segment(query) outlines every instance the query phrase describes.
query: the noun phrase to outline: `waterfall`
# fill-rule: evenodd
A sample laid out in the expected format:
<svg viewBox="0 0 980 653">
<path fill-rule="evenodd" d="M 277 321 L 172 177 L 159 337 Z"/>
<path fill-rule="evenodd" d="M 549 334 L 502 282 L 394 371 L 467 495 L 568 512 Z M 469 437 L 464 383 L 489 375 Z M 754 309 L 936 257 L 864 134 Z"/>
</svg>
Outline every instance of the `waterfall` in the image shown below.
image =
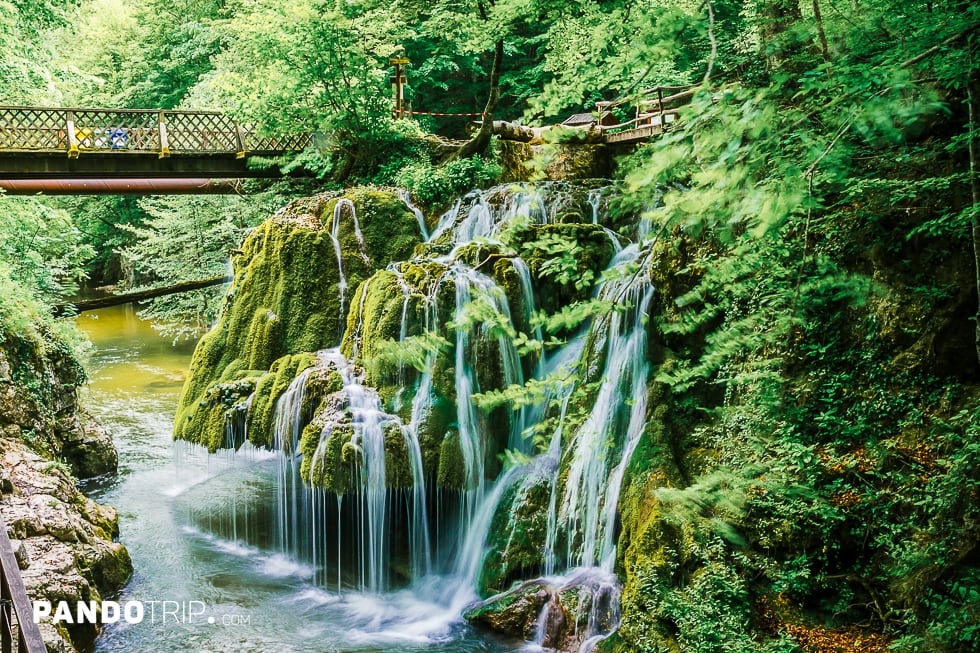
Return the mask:
<svg viewBox="0 0 980 653">
<path fill-rule="evenodd" d="M 573 206 L 574 198 L 567 185 L 559 182 L 543 182 L 534 184 L 505 185 L 471 192 L 441 218 L 436 230 L 430 238 L 430 242 L 436 241 L 448 230 L 452 230 L 452 243 L 456 245 L 463 244 L 479 239 L 491 238 L 507 225 L 516 222 L 525 222 L 533 224 L 555 224 L 561 216 L 562 211 Z"/>
<path fill-rule="evenodd" d="M 248 440 L 247 423 L 248 414 L 250 410 L 255 396 L 253 391 L 245 400 L 234 405 L 225 413 L 224 420 L 224 427 L 225 433 L 224 448 L 237 450 Z"/>
<path fill-rule="evenodd" d="M 275 448 L 280 451 L 276 513 L 280 550 L 296 559 L 309 558 L 313 562 L 317 579 L 327 579 L 317 569 L 332 562 L 327 555 L 334 546 L 338 568 L 337 586 L 340 590 L 341 555 L 346 541 L 357 551 L 355 588 L 377 593 L 387 591 L 390 583 L 393 533 L 390 526 L 400 491 L 389 489 L 386 468 L 386 442 L 389 437 L 399 437 L 408 453 L 412 484 L 407 493 L 409 520 L 408 546 L 412 568 L 422 575 L 431 569 L 431 551 L 428 533 L 421 451 L 415 432 L 402 424 L 399 418 L 383 411 L 376 390 L 363 385 L 362 373 L 335 348 L 318 352 L 318 364 L 305 370 L 294 379 L 275 406 Z M 356 528 L 346 533 L 343 520 L 345 497 L 337 497 L 336 522 L 326 520 L 328 504 L 327 491 L 314 488 L 313 478 L 301 483 L 299 436 L 308 416 L 303 415 L 303 401 L 311 374 L 326 368 L 335 369 L 341 376 L 346 404 L 344 413 L 352 430 L 350 445 L 356 453 L 353 482 L 356 491 L 345 499 Z M 312 474 L 327 453 L 326 445 L 335 423 L 325 425 L 309 467 Z M 300 535 L 305 532 L 301 520 L 311 515 L 308 543 Z"/>
<path fill-rule="evenodd" d="M 571 439 L 572 454 L 560 515 L 568 524 L 568 559 L 579 566 L 602 566 L 610 570 L 614 561 L 615 541 L 612 527 L 622 474 L 644 426 L 646 407 L 646 384 L 648 369 L 645 350 L 646 332 L 644 321 L 654 291 L 645 274 L 635 274 L 604 283 L 596 294 L 599 299 L 628 307 L 623 311 L 614 311 L 599 319 L 593 330 L 596 346 L 605 348 L 605 364 L 591 414 Z M 613 268 L 634 263 L 643 253 L 635 243 L 621 252 L 612 263 Z M 621 459 L 610 474 L 611 455 L 616 447 L 621 447 Z"/>
<path fill-rule="evenodd" d="M 455 389 L 457 409 L 458 438 L 463 458 L 465 475 L 464 498 L 461 507 L 459 538 L 462 551 L 467 528 L 472 522 L 478 505 L 483 497 L 485 478 L 484 468 L 486 451 L 486 433 L 481 427 L 472 397 L 479 389 L 474 369 L 474 355 L 471 347 L 472 333 L 470 329 L 457 326 L 455 348 Z M 456 321 L 460 320 L 471 301 L 473 285 L 489 292 L 492 283 L 487 277 L 461 265 L 453 267 L 456 292 Z"/>
<path fill-rule="evenodd" d="M 342 209 L 345 205 L 345 203 L 353 205 L 347 200 L 339 200 L 335 206 L 330 236 L 335 253 L 339 278 L 338 284 L 339 290 L 339 314 L 341 317 L 345 314 L 346 308 L 347 281 L 344 270 L 343 261 L 343 256 L 339 240 L 339 229 Z M 341 318 L 340 334 L 342 337 L 344 326 Z"/>
<path fill-rule="evenodd" d="M 304 422 L 303 405 L 308 380 L 316 367 L 309 367 L 301 372 L 290 384 L 275 404 L 273 446 L 280 454 L 277 476 L 277 539 L 281 552 L 297 559 L 302 558 L 301 519 L 309 513 L 309 495 L 300 479 L 300 468 L 299 435 Z"/>
<path fill-rule="evenodd" d="M 592 224 L 598 225 L 600 216 L 602 214 L 609 197 L 608 191 L 611 187 L 604 186 L 589 190 L 588 198 L 588 202 L 592 210 Z"/>
<path fill-rule="evenodd" d="M 331 227 L 329 234 L 334 249 L 338 272 L 339 302 L 340 306 L 339 315 L 341 319 L 340 334 L 342 339 L 344 328 L 344 318 L 346 314 L 346 297 L 348 289 L 348 281 L 344 269 L 343 255 L 339 239 L 340 225 L 345 208 L 349 212 L 353 225 L 355 237 L 357 241 L 360 255 L 365 265 L 371 267 L 371 262 L 367 252 L 366 243 L 360 226 L 355 205 L 352 201 L 346 198 L 339 198 L 335 204 Z"/>
<path fill-rule="evenodd" d="M 421 210 L 412 203 L 410 193 L 408 190 L 402 189 L 398 189 L 397 193 L 399 198 L 403 201 L 408 209 L 413 212 L 418 222 L 420 230 L 423 240 L 427 240 L 430 238 L 424 216 Z"/>
<path fill-rule="evenodd" d="M 389 324 L 400 318 L 397 339 L 404 344 L 418 334 L 414 314 L 423 313 L 423 331 L 445 334 L 450 341 L 444 352 L 428 351 L 423 369 L 415 377 L 398 364 L 396 393 L 387 413 L 376 390 L 365 385 L 364 371 L 355 364 L 364 356 L 365 304 L 369 289 L 376 292 L 384 285 L 375 275 L 362 282 L 359 306 L 349 306 L 349 281 L 340 243 L 340 223 L 347 210 L 365 263 L 369 263 L 353 203 L 338 199 L 329 235 L 337 258 L 341 315 L 358 310 L 349 334 L 350 360 L 334 348 L 319 352 L 317 365 L 301 372 L 275 404 L 274 447 L 280 451 L 276 513 L 277 541 L 283 553 L 313 562 L 315 583 L 338 591 L 391 592 L 399 586 L 399 574 L 410 575 L 411 588 L 456 614 L 475 597 L 489 532 L 504 496 L 523 497 L 535 486 L 549 493 L 543 521 L 542 571 L 558 590 L 577 588 L 589 609 L 579 651 L 591 651 L 618 623 L 619 582 L 614 575 L 617 507 L 624 475 L 644 429 L 647 407 L 647 317 L 654 291 L 647 274 L 651 217 L 646 211 L 632 243 L 601 224 L 611 196 L 602 187 L 574 195 L 568 186 L 556 183 L 473 191 L 443 214 L 429 236 L 424 217 L 404 191 L 398 195 L 413 213 L 428 244 L 418 249 L 420 259 L 387 267 L 398 284 L 383 309 Z M 472 261 L 464 247 L 476 241 L 481 246 L 500 247 L 509 226 L 562 224 L 573 211 L 578 221 L 602 226 L 616 251 L 592 297 L 615 308 L 594 318 L 560 347 L 551 346 L 523 359 L 509 334 L 494 329 L 495 321 L 472 317 L 493 314 L 541 343 L 545 334 L 533 323 L 537 307 L 532 271 L 527 262 L 508 249 L 507 289 Z M 442 438 L 423 429 L 434 417 L 453 424 L 463 468 L 460 490 L 440 490 L 424 473 L 432 458 L 424 458 L 419 436 Z M 343 387 L 332 399 L 331 416 L 318 418 L 319 437 L 308 460 L 309 478 L 301 479 L 300 433 L 313 416 L 302 414 L 310 374 L 335 369 Z M 526 378 L 550 384 L 543 400 L 492 413 L 479 409 L 473 394 L 525 384 Z M 547 415 L 557 419 L 546 448 L 527 465 L 508 468 L 494 478 L 495 456 L 503 446 L 528 458 L 536 453 L 527 432 Z M 344 494 L 315 486 L 342 433 L 351 479 Z M 244 416 L 252 402 L 250 397 L 225 417 L 228 443 L 245 441 Z M 402 490 L 390 487 L 397 472 L 385 455 L 395 446 L 406 451 Z M 409 263 L 435 266 L 439 276 L 422 290 Z M 568 417 L 584 408 L 577 403 L 587 390 L 591 411 L 581 426 L 570 425 Z M 554 606 L 547 604 L 538 619 L 545 625 Z M 510 538 L 516 528 L 512 512 Z M 456 406 L 444 409 L 448 397 Z M 451 368 L 452 379 L 440 376 Z"/>
</svg>

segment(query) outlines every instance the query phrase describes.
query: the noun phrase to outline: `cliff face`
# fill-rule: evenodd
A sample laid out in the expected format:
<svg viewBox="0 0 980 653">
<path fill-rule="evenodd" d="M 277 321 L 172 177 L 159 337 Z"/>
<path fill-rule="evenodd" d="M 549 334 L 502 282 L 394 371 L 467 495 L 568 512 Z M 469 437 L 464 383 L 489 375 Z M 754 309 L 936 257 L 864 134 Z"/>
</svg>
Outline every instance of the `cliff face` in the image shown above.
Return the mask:
<svg viewBox="0 0 980 653">
<path fill-rule="evenodd" d="M 53 601 L 97 600 L 123 587 L 133 569 L 125 547 L 114 540 L 118 534 L 116 511 L 110 507 L 98 505 L 79 492 L 73 479 L 115 472 L 117 457 L 110 436 L 78 407 L 77 387 L 85 377 L 66 344 L 42 330 L 38 335 L 6 331 L 0 335 L 0 485 L 3 495 L 0 510 L 13 544 L 28 593 L 32 599 Z M 74 645 L 85 646 L 96 634 L 94 626 L 76 626 L 69 630 L 44 623 L 41 630 L 49 646 L 56 650 L 74 650 Z"/>
</svg>

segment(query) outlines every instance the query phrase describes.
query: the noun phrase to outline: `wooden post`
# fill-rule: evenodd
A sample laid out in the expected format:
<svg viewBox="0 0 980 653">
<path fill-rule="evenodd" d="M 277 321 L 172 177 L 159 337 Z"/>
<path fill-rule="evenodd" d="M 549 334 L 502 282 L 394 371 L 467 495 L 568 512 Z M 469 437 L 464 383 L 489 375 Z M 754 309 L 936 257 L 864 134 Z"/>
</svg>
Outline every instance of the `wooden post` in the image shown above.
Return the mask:
<svg viewBox="0 0 980 653">
<path fill-rule="evenodd" d="M 159 158 L 165 158 L 169 157 L 171 153 L 170 150 L 164 110 L 158 113 L 158 126 L 160 141 L 160 147 Z"/>
<path fill-rule="evenodd" d="M 0 611 L 4 619 L 2 645 L 5 652 L 9 650 L 11 643 L 7 636 L 9 627 L 13 631 L 12 617 L 16 618 L 17 647 L 18 653 L 44 653 L 46 649 L 38 625 L 34 623 L 31 602 L 27 594 L 7 532 L 6 524 L 0 518 L 0 595 L 3 599 Z"/>
<path fill-rule="evenodd" d="M 404 85 L 407 81 L 403 73 L 402 66 L 409 63 L 409 59 L 402 57 L 394 57 L 389 59 L 390 65 L 395 65 L 395 74 L 391 79 L 395 100 L 395 115 L 396 119 L 402 119 L 404 111 Z"/>
<path fill-rule="evenodd" d="M 246 145 L 246 138 L 247 134 L 246 129 L 234 122 L 237 133 L 238 151 L 236 154 L 236 159 L 241 159 L 245 158 L 247 152 Z"/>
<path fill-rule="evenodd" d="M 69 148 L 68 151 L 68 158 L 77 158 L 79 155 L 79 150 L 77 136 L 75 129 L 74 114 L 72 111 L 68 111 L 66 120 L 67 126 Z"/>
<path fill-rule="evenodd" d="M 657 86 L 657 94 L 659 110 L 659 117 L 660 121 L 661 131 L 665 128 L 665 117 L 663 97 L 662 91 L 662 87 Z"/>
<path fill-rule="evenodd" d="M 12 612 L 12 607 L 13 603 L 6 582 L 0 582 L 0 652 L 5 653 L 12 653 L 12 648 L 14 624 Z"/>
</svg>

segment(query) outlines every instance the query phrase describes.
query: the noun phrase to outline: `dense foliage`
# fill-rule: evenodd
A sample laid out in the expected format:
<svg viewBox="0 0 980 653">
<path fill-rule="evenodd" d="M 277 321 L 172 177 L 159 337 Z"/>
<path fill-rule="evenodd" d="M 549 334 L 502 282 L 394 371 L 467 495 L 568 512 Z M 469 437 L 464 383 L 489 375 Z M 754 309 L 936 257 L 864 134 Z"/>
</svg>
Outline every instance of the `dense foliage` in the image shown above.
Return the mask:
<svg viewBox="0 0 980 653">
<path fill-rule="evenodd" d="M 486 104 L 495 43 L 504 44 L 497 118 L 544 122 L 658 85 L 700 84 L 677 127 L 620 163 L 625 213 L 644 213 L 655 224 L 650 243 L 659 262 L 684 258 L 684 268 L 652 271 L 670 298 L 652 317 L 663 340 L 656 382 L 672 415 L 674 458 L 695 457 L 655 494 L 683 550 L 681 571 L 643 577 L 642 555 L 621 561 L 633 578 L 626 604 L 647 615 L 623 624 L 635 650 L 655 650 L 653 631 L 668 632 L 684 651 L 757 650 L 761 640 L 747 628 L 768 629 L 770 650 L 788 650 L 785 637 L 813 643 L 822 629 L 852 635 L 872 631 L 898 650 L 970 651 L 980 646 L 980 575 L 977 571 L 980 450 L 978 368 L 970 319 L 977 305 L 973 232 L 980 199 L 971 196 L 970 141 L 975 138 L 980 7 L 970 2 L 729 0 L 575 1 L 525 0 L 404 2 L 299 0 L 0 2 L 0 81 L 5 101 L 224 109 L 269 130 L 321 129 L 327 143 L 305 158 L 330 184 L 358 180 L 409 185 L 422 201 L 433 203 L 494 177 L 495 166 L 482 158 L 436 165 L 419 124 L 391 120 L 388 56 L 410 57 L 408 99 L 417 110 L 480 113 Z M 104 270 L 113 250 L 135 263 L 147 284 L 220 274 L 227 251 L 260 214 L 237 199 L 90 200 L 61 203 L 0 198 L 2 318 L 11 323 L 70 292 L 85 268 Z M 214 305 L 197 295 L 150 309 L 178 330 L 208 324 Z M 658 485 L 659 454 L 641 449 L 627 479 L 637 486 Z M 574 269 L 574 246 L 538 243 L 556 256 L 555 275 Z M 654 498 L 625 496 L 634 533 Z M 461 123 L 421 118 L 425 128 L 461 136 Z M 552 318 L 582 320 L 601 308 L 583 303 Z"/>
</svg>

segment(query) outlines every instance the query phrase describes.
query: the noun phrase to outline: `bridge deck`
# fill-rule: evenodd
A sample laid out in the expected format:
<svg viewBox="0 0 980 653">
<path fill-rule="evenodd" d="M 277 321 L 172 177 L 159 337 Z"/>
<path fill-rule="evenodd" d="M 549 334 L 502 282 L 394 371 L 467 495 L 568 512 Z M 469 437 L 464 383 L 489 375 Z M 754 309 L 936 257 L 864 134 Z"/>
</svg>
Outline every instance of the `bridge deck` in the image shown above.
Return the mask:
<svg viewBox="0 0 980 653">
<path fill-rule="evenodd" d="M 312 133 L 303 133 L 278 137 L 267 137 L 240 125 L 230 116 L 218 112 L 196 111 L 47 108 L 0 106 L 0 178 L 13 179 L 37 178 L 232 177 L 278 175 L 278 171 L 250 170 L 246 160 L 250 156 L 274 157 L 301 151 L 312 142 Z"/>
</svg>

